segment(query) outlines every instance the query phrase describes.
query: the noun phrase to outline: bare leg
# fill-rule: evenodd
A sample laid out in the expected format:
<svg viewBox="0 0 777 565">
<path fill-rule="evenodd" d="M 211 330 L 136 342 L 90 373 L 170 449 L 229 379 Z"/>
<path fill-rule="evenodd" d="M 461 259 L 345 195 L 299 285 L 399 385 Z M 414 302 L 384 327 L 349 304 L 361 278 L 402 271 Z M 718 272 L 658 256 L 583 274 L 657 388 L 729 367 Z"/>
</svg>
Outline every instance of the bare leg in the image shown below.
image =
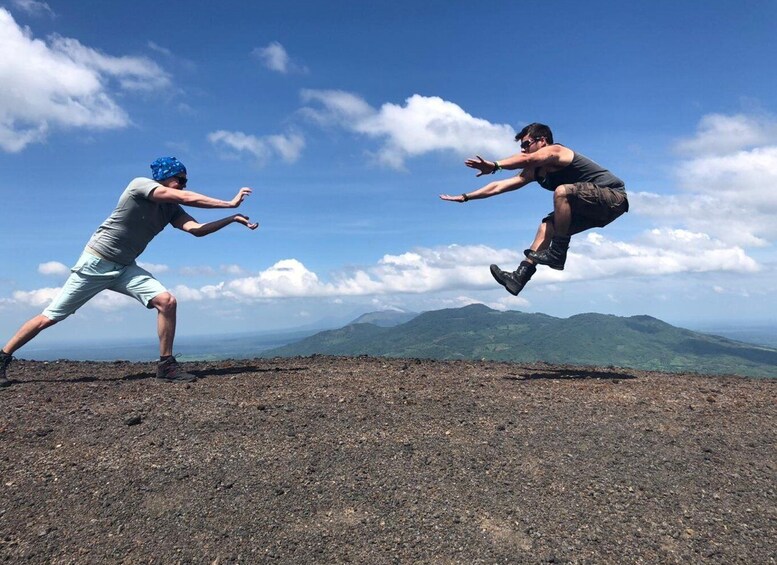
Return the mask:
<svg viewBox="0 0 777 565">
<path fill-rule="evenodd" d="M 554 194 L 554 221 L 555 235 L 566 236 L 571 225 L 572 211 L 568 198 L 568 192 L 564 184 L 555 189 Z"/>
<path fill-rule="evenodd" d="M 548 248 L 555 232 L 553 224 L 549 222 L 541 222 L 534 239 L 529 249 L 536 252 L 541 251 Z M 527 261 L 533 264 L 535 262 L 527 257 Z"/>
<path fill-rule="evenodd" d="M 160 345 L 160 356 L 168 356 L 173 354 L 173 345 L 176 328 L 176 317 L 177 303 L 175 297 L 171 294 L 166 292 L 157 296 L 150 302 L 158 311 L 157 326 Z"/>
<path fill-rule="evenodd" d="M 7 343 L 2 349 L 7 353 L 12 354 L 39 334 L 43 330 L 57 323 L 57 322 L 50 319 L 42 315 L 39 315 L 24 323 L 17 332 Z"/>
<path fill-rule="evenodd" d="M 572 220 L 572 209 L 569 199 L 569 191 L 566 185 L 561 185 L 554 190 L 554 202 L 553 225 L 550 231 L 546 228 L 545 236 L 549 235 L 550 246 L 547 239 L 542 240 L 536 249 L 525 250 L 525 254 L 531 263 L 545 265 L 557 270 L 563 270 L 565 264 L 570 241 L 569 232 Z M 538 236 L 535 240 L 536 245 L 539 239 L 539 231 Z"/>
</svg>

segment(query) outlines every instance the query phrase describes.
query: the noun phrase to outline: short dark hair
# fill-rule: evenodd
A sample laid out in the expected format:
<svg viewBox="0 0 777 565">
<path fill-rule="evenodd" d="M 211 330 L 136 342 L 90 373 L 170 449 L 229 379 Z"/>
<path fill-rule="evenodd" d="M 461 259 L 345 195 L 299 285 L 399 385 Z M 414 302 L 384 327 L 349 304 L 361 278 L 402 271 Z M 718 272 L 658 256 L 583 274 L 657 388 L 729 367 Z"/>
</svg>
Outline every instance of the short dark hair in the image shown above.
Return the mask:
<svg viewBox="0 0 777 565">
<path fill-rule="evenodd" d="M 528 135 L 529 136 L 536 139 L 545 138 L 548 144 L 554 144 L 552 130 L 545 124 L 535 122 L 524 127 L 515 137 L 515 141 L 519 141 Z"/>
</svg>

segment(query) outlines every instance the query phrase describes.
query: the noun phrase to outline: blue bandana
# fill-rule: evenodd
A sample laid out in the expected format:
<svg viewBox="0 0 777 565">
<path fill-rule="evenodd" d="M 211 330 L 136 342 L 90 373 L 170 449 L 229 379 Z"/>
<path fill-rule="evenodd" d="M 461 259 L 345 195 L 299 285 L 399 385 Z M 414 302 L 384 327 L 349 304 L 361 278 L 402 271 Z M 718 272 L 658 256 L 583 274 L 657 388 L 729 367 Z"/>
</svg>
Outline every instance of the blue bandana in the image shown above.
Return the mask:
<svg viewBox="0 0 777 565">
<path fill-rule="evenodd" d="M 155 160 L 150 166 L 154 180 L 159 181 L 172 177 L 180 173 L 187 173 L 185 166 L 178 160 L 174 157 L 162 157 Z"/>
</svg>

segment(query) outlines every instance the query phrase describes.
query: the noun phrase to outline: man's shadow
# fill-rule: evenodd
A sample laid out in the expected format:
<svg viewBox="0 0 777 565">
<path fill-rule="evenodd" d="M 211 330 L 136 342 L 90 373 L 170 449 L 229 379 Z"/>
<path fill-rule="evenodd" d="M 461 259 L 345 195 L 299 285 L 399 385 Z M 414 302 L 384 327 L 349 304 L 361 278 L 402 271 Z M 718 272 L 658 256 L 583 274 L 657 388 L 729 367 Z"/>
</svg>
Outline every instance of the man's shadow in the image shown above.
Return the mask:
<svg viewBox="0 0 777 565">
<path fill-rule="evenodd" d="M 299 372 L 308 370 L 308 367 L 282 367 L 262 368 L 245 365 L 230 367 L 195 370 L 189 371 L 198 378 L 202 378 L 233 375 L 257 373 L 276 373 Z M 68 379 L 26 379 L 22 381 L 9 379 L 13 385 L 21 385 L 31 383 L 50 383 L 55 382 L 78 383 L 105 382 L 133 381 L 156 378 L 155 372 L 146 372 L 142 372 L 108 378 L 104 378 L 89 375 Z"/>
<path fill-rule="evenodd" d="M 550 379 L 581 380 L 587 379 L 608 380 L 626 380 L 638 378 L 634 375 L 629 373 L 604 371 L 593 369 L 578 369 L 561 368 L 557 369 L 551 369 L 543 371 L 519 375 L 509 375 L 502 378 L 505 380 L 511 380 L 520 381 Z"/>
<path fill-rule="evenodd" d="M 236 366 L 230 367 L 195 370 L 187 371 L 199 378 L 197 379 L 210 377 L 257 373 L 278 373 L 306 371 L 309 367 L 290 367 L 286 368 L 280 367 L 266 368 L 262 368 L 251 366 Z M 149 372 L 143 372 L 125 376 L 114 380 L 128 380 L 126 381 L 156 378 L 155 373 Z"/>
</svg>

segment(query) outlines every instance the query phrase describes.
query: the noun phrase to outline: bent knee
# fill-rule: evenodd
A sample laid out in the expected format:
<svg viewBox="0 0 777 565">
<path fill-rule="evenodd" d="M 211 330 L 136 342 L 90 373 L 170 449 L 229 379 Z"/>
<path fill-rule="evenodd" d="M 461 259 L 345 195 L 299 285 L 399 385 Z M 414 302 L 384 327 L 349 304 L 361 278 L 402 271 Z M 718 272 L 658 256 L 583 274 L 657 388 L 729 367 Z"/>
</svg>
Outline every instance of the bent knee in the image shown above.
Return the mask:
<svg viewBox="0 0 777 565">
<path fill-rule="evenodd" d="M 48 328 L 54 325 L 61 320 L 49 318 L 49 317 L 41 313 L 35 320 L 37 324 L 37 327 L 41 330 Z"/>
<path fill-rule="evenodd" d="M 165 292 L 152 299 L 151 304 L 152 306 L 161 312 L 170 312 L 175 310 L 177 305 L 177 300 L 170 292 Z"/>
</svg>

